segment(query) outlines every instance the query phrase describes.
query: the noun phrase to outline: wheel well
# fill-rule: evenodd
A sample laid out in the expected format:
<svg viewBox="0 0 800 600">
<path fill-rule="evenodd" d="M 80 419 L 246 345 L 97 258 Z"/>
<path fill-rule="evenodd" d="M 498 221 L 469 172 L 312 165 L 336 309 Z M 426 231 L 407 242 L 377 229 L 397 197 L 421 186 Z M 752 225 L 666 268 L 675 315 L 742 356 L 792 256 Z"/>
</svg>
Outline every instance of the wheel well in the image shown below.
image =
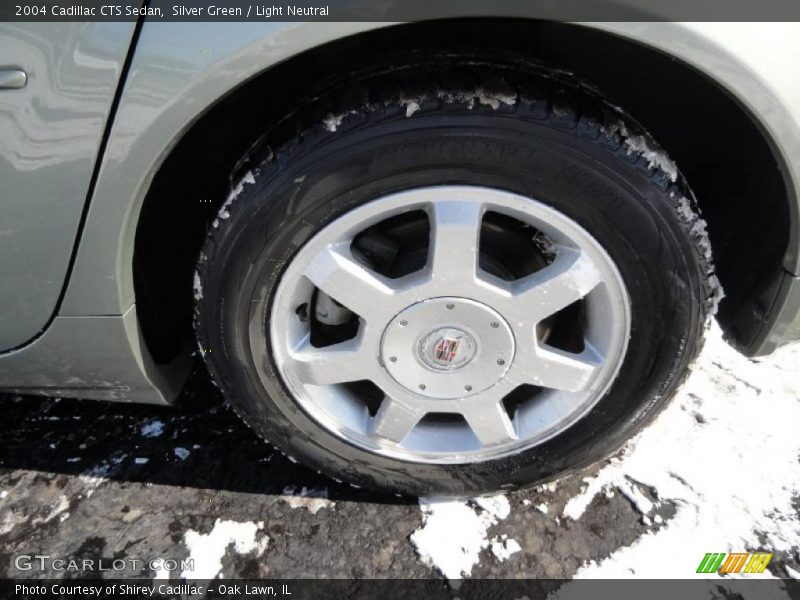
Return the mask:
<svg viewBox="0 0 800 600">
<path fill-rule="evenodd" d="M 695 193 L 707 221 L 718 273 L 726 293 L 717 317 L 733 343 L 746 347 L 765 324 L 789 237 L 789 206 L 786 189 L 775 154 L 755 123 L 735 99 L 696 70 L 657 51 L 606 33 L 568 24 L 518 20 L 455 20 L 402 25 L 360 34 L 310 50 L 272 68 L 228 94 L 200 117 L 178 142 L 157 173 L 145 199 L 137 228 L 134 252 L 134 282 L 139 322 L 151 353 L 158 363 L 170 361 L 193 339 L 192 320 L 193 310 L 192 279 L 195 264 L 207 227 L 230 190 L 230 182 L 243 172 L 242 158 L 258 141 L 259 135 L 292 111 L 292 107 L 333 74 L 342 75 L 380 56 L 403 49 L 419 51 L 467 46 L 472 50 L 515 52 L 556 68 L 567 70 L 588 82 L 644 125 L 675 160 Z"/>
</svg>

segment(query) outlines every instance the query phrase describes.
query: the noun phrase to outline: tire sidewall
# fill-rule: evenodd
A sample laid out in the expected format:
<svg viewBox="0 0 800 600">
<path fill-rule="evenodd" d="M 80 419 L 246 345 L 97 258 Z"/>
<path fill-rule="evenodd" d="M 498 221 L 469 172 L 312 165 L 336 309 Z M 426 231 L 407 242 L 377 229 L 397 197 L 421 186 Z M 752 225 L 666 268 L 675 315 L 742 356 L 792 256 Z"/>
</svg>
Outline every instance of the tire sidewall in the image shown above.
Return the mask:
<svg viewBox="0 0 800 600">
<path fill-rule="evenodd" d="M 684 369 L 700 325 L 700 291 L 694 251 L 663 192 L 653 185 L 647 172 L 573 133 L 533 122 L 478 112 L 370 123 L 369 115 L 351 130 L 304 141 L 304 147 L 288 149 L 291 161 L 275 156 L 229 210 L 232 216 L 217 239 L 216 256 L 208 266 L 199 324 L 213 367 L 235 409 L 261 434 L 283 450 L 335 476 L 347 478 L 366 486 L 398 489 L 416 494 L 489 492 L 545 480 L 591 463 L 615 450 L 657 412 Z M 462 465 L 431 465 L 386 458 L 352 446 L 315 423 L 293 400 L 274 363 L 267 327 L 261 340 L 252 340 L 247 333 L 252 319 L 268 323 L 272 298 L 284 271 L 294 255 L 321 227 L 356 207 L 387 194 L 430 185 L 476 185 L 494 187 L 544 202 L 577 222 L 601 244 L 620 271 L 631 300 L 631 334 L 628 349 L 617 378 L 603 398 L 576 424 L 543 444 L 505 458 Z M 263 356 L 253 358 L 252 343 L 264 346 Z"/>
</svg>

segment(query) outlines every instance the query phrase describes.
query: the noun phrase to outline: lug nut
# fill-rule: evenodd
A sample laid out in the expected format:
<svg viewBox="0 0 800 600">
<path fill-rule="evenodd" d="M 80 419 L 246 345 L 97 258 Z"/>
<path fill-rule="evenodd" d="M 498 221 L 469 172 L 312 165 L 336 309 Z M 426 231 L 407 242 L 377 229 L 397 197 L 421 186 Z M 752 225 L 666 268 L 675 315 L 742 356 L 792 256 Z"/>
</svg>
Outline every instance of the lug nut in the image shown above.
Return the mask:
<svg viewBox="0 0 800 600">
<path fill-rule="evenodd" d="M 397 361 L 397 357 L 393 356 L 391 356 L 390 358 L 389 356 L 389 361 L 393 363 Z"/>
<path fill-rule="evenodd" d="M 463 388 L 468 392 L 472 390 L 472 386 L 471 385 L 467 385 Z"/>
<path fill-rule="evenodd" d="M 497 359 L 497 364 L 499 365 L 503 365 L 505 364 L 505 360 L 503 359 Z"/>
<path fill-rule="evenodd" d="M 419 384 L 418 388 L 421 390 L 425 390 L 426 388 L 425 384 Z"/>
<path fill-rule="evenodd" d="M 454 309 L 455 305 L 452 303 L 448 303 L 446 306 L 446 308 L 450 310 Z"/>
<path fill-rule="evenodd" d="M 492 321 L 490 324 L 490 325 L 492 328 L 496 328 L 499 327 L 499 323 L 495 321 Z"/>
<path fill-rule="evenodd" d="M 406 320 L 402 320 L 399 322 L 400 326 L 405 326 L 409 323 Z"/>
</svg>

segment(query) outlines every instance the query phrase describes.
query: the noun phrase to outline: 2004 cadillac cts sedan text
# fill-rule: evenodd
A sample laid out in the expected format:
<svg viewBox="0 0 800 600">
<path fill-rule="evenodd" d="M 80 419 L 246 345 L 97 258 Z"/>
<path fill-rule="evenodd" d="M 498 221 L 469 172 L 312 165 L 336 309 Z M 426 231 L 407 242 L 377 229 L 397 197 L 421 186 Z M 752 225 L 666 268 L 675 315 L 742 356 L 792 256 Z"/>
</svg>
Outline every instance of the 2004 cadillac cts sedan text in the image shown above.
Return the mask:
<svg viewBox="0 0 800 600">
<path fill-rule="evenodd" d="M 415 23 L 215 23 L 213 40 L 188 23 L 24 23 L 0 28 L 0 83 L 0 178 L 4 185 L 0 256 L 0 390 L 170 405 L 183 382 L 196 349 L 237 413 L 261 436 L 295 459 L 357 485 L 416 494 L 476 494 L 536 484 L 607 457 L 656 416 L 682 381 L 699 350 L 708 323 L 716 316 L 731 345 L 753 357 L 800 338 L 800 264 L 797 192 L 800 168 L 800 71 L 787 59 L 800 51 L 798 24 L 550 23 L 504 12 L 498 3 L 490 20 L 457 18 Z"/>
</svg>

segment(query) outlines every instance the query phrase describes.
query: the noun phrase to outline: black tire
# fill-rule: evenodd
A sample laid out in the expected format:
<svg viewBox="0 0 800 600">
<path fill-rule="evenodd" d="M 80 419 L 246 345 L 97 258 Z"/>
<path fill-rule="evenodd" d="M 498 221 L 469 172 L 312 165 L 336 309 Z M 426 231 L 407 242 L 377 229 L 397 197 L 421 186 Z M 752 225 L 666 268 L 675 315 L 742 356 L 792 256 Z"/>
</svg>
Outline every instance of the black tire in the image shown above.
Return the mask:
<svg viewBox="0 0 800 600">
<path fill-rule="evenodd" d="M 714 307 L 715 284 L 708 240 L 693 199 L 671 163 L 638 125 L 587 88 L 535 68 L 470 61 L 470 68 L 451 67 L 449 60 L 432 58 L 423 65 L 399 67 L 388 73 L 364 73 L 319 95 L 265 136 L 272 149 L 266 148 L 252 170 L 253 180 L 225 209 L 210 231 L 197 268 L 203 294 L 197 305 L 197 334 L 210 371 L 237 412 L 260 435 L 287 454 L 329 475 L 362 486 L 419 495 L 475 495 L 537 484 L 607 457 L 653 418 L 673 394 L 700 348 L 705 327 Z M 255 290 L 271 295 L 292 256 L 318 229 L 342 213 L 376 197 L 414 187 L 447 183 L 493 186 L 544 201 L 578 222 L 601 243 L 620 270 L 632 302 L 631 338 L 623 366 L 607 394 L 575 425 L 546 443 L 510 457 L 475 464 L 427 465 L 386 458 L 352 446 L 320 427 L 292 400 L 269 355 L 270 382 L 262 386 L 249 350 L 248 311 Z"/>
</svg>

